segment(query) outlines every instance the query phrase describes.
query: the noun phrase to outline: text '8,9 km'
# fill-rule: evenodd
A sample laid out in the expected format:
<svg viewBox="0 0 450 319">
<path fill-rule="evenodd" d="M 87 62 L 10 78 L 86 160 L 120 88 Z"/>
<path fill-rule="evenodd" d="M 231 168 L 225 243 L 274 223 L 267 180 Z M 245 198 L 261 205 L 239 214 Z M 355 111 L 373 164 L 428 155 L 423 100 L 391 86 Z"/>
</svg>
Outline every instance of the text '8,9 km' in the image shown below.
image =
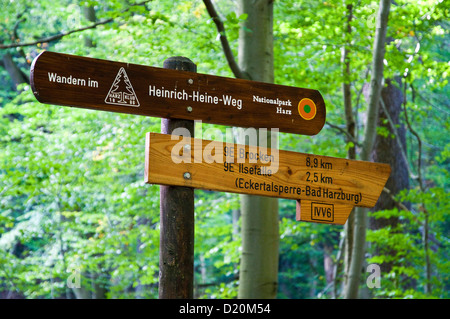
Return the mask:
<svg viewBox="0 0 450 319">
<path fill-rule="evenodd" d="M 31 69 L 31 85 L 36 98 L 43 103 L 70 106 L 116 112 L 167 118 L 175 118 L 191 120 L 201 120 L 206 123 L 243 127 L 276 128 L 281 132 L 294 133 L 305 135 L 315 135 L 321 130 L 325 122 L 326 113 L 324 101 L 319 91 L 245 80 L 153 67 L 82 57 L 45 51 L 34 60 Z"/>
</svg>

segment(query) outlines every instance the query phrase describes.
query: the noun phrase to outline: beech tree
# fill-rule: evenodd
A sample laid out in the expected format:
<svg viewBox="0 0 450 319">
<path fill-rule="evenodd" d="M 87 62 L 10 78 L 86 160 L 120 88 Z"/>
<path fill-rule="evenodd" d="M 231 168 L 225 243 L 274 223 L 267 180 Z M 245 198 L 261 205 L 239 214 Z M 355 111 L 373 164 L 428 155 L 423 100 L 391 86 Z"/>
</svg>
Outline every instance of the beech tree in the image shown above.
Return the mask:
<svg viewBox="0 0 450 319">
<path fill-rule="evenodd" d="M 371 79 L 369 89 L 368 107 L 364 137 L 360 159 L 367 161 L 371 160 L 371 154 L 376 136 L 376 131 L 378 120 L 378 115 L 383 77 L 383 64 L 386 42 L 386 36 L 390 6 L 390 0 L 381 0 L 376 21 L 376 29 L 373 48 L 373 61 L 371 71 Z M 356 298 L 358 295 L 358 290 L 361 272 L 365 251 L 367 220 L 367 209 L 360 208 L 358 207 L 355 211 L 354 234 L 350 265 L 346 290 L 346 298 Z"/>
<path fill-rule="evenodd" d="M 277 199 L 265 197 L 246 195 L 241 195 L 242 237 L 242 250 L 239 283 L 239 298 L 275 298 L 278 290 L 278 252 L 279 246 L 278 209 Z M 272 83 L 274 79 L 273 52 L 273 2 L 265 0 L 251 1 L 240 0 L 238 6 L 238 15 L 246 14 L 247 18 L 240 28 L 239 37 L 239 52 L 238 59 L 240 68 L 253 80 Z M 269 131 L 267 136 L 259 136 L 259 139 L 266 139 L 269 141 L 264 145 L 270 145 L 271 137 Z"/>
</svg>

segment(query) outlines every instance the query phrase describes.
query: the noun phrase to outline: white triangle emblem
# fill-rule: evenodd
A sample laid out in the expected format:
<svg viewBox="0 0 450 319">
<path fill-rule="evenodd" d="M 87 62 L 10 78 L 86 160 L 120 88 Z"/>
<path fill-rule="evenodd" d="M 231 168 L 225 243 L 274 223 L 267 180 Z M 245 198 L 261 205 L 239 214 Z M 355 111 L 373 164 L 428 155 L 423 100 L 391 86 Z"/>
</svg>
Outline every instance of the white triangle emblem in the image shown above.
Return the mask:
<svg viewBox="0 0 450 319">
<path fill-rule="evenodd" d="M 105 103 L 109 104 L 127 106 L 135 107 L 139 107 L 140 105 L 131 83 L 124 68 L 121 67 L 105 99 Z"/>
</svg>

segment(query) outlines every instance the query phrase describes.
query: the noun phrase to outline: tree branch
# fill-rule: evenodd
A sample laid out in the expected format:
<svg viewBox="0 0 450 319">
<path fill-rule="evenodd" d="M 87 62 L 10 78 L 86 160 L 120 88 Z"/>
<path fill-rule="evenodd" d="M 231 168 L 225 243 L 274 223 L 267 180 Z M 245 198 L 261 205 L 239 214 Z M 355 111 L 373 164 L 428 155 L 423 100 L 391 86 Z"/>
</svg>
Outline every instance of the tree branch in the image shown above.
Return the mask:
<svg viewBox="0 0 450 319">
<path fill-rule="evenodd" d="M 62 38 L 68 35 L 79 32 L 84 31 L 89 29 L 93 29 L 100 25 L 106 24 L 111 22 L 115 19 L 111 18 L 92 24 L 92 25 L 64 32 L 45 38 L 40 39 L 35 41 L 22 43 L 16 43 L 5 45 L 0 45 L 0 49 L 4 49 L 22 47 L 31 46 L 36 45 L 40 43 L 51 42 Z"/>
<path fill-rule="evenodd" d="M 406 103 L 403 103 L 405 122 L 410 132 L 416 137 L 418 144 L 418 158 L 417 171 L 418 175 L 417 177 L 419 184 L 420 190 L 425 191 L 423 183 L 422 175 L 421 170 L 422 172 L 422 141 L 419 135 L 413 128 L 409 120 L 409 119 L 407 111 Z M 406 86 L 406 81 L 405 84 Z"/>
<path fill-rule="evenodd" d="M 355 137 L 351 135 L 348 131 L 336 125 L 332 124 L 331 123 L 327 121 L 326 124 L 332 128 L 346 135 L 348 141 L 352 142 L 356 146 L 360 147 L 362 146 L 360 142 L 357 141 Z"/>
<path fill-rule="evenodd" d="M 114 18 L 110 18 L 95 23 L 85 27 L 83 27 L 65 32 L 61 32 L 61 33 L 34 41 L 22 43 L 2 44 L 0 45 L 0 49 L 16 48 L 36 45 L 40 43 L 50 42 L 58 40 L 62 38 L 71 34 L 81 32 L 87 30 L 96 28 L 97 26 L 107 24 L 114 21 Z M 138 6 L 142 5 L 153 0 L 148 0 L 138 3 L 131 5 L 134 6 Z M 129 11 L 131 7 L 121 12 L 124 13 Z"/>
<path fill-rule="evenodd" d="M 233 73 L 236 78 L 249 79 L 249 75 L 244 73 L 239 67 L 235 59 L 227 38 L 225 32 L 225 28 L 223 23 L 218 15 L 217 11 L 215 10 L 214 6 L 210 0 L 203 0 L 208 13 L 214 22 L 218 31 L 223 50 L 225 54 L 228 64 Z"/>
</svg>

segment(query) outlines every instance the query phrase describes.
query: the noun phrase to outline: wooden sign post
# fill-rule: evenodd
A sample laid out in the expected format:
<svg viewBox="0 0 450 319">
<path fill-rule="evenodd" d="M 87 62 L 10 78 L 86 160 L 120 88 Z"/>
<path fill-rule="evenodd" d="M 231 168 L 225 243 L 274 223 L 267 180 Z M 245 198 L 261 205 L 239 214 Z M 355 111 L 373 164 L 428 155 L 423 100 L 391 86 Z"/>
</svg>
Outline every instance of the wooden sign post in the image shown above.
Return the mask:
<svg viewBox="0 0 450 319">
<path fill-rule="evenodd" d="M 160 185 L 160 251 L 159 274 L 159 299 L 193 299 L 194 275 L 194 233 L 195 229 L 194 212 L 194 189 L 190 187 L 169 185 Z M 195 129 L 194 121 L 190 120 L 176 119 L 161 119 L 161 132 L 165 134 L 172 134 L 176 128 L 185 128 L 193 137 Z M 195 64 L 189 59 L 182 57 L 173 57 L 164 61 L 164 68 L 175 70 L 184 71 L 196 72 L 197 68 Z"/>
<path fill-rule="evenodd" d="M 84 108 L 165 118 L 173 118 L 189 120 L 201 120 L 206 123 L 245 127 L 254 127 L 277 128 L 282 132 L 310 135 L 315 135 L 321 130 L 325 122 L 326 114 L 324 101 L 319 91 L 238 79 L 189 72 L 95 59 L 45 51 L 34 60 L 31 67 L 31 87 L 38 101 L 44 103 L 79 107 Z"/>
<path fill-rule="evenodd" d="M 374 206 L 390 174 L 390 165 L 330 157 L 235 144 L 195 139 L 188 137 L 177 137 L 152 133 L 147 133 L 145 179 L 147 183 L 174 185 L 219 191 L 259 195 L 298 200 L 297 220 L 335 224 L 344 224 L 353 206 L 370 207 Z"/>
<path fill-rule="evenodd" d="M 32 62 L 30 80 L 33 92 L 38 101 L 44 103 L 163 118 L 161 134 L 147 133 L 145 179 L 147 183 L 161 184 L 161 212 L 160 275 L 159 298 L 193 298 L 194 214 L 194 188 L 249 194 L 255 194 L 297 200 L 296 220 L 334 224 L 344 224 L 353 206 L 374 206 L 390 173 L 388 165 L 261 148 L 254 149 L 249 146 L 193 139 L 195 120 L 216 124 L 244 127 L 275 128 L 282 132 L 312 135 L 319 133 L 325 123 L 326 113 L 323 98 L 317 90 L 299 88 L 196 73 L 196 66 L 188 59 L 176 57 L 166 60 L 163 68 L 159 68 L 76 56 L 45 51 Z M 177 127 L 188 131 L 189 137 L 178 137 L 171 135 Z"/>
</svg>

